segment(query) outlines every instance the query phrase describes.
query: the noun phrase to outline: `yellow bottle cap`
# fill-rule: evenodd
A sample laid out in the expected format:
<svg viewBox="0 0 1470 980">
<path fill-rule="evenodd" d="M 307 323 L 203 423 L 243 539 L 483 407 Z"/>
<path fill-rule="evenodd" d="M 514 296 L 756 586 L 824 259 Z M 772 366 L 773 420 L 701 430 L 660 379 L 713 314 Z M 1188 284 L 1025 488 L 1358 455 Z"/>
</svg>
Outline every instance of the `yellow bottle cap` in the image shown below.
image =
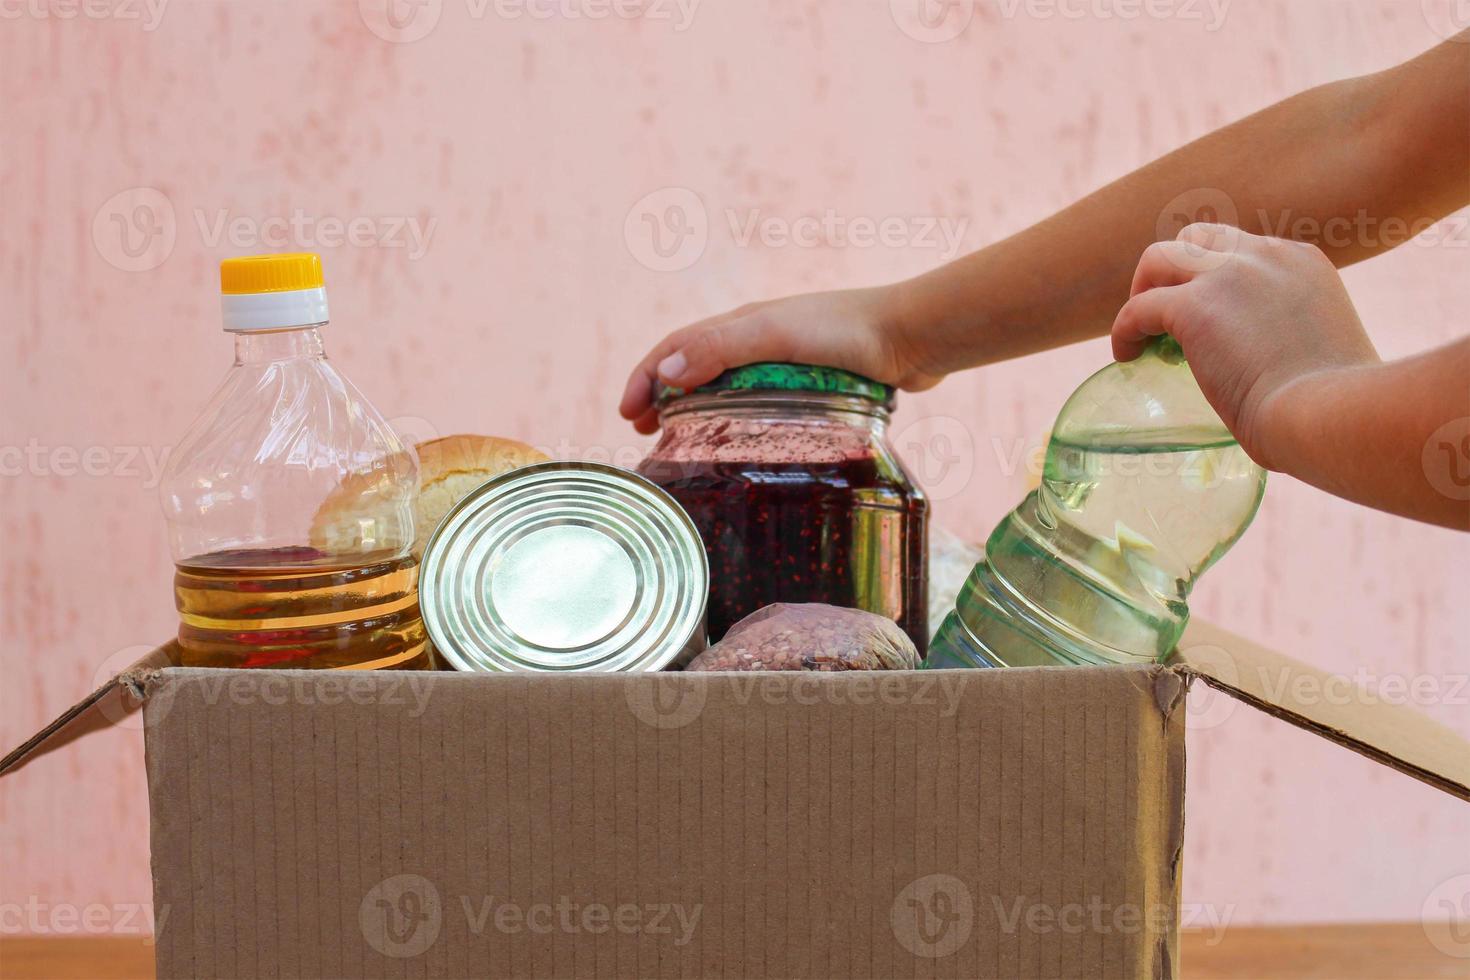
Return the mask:
<svg viewBox="0 0 1470 980">
<path fill-rule="evenodd" d="M 324 288 L 321 260 L 315 253 L 282 253 L 232 258 L 222 261 L 220 268 L 221 292 L 225 295 L 243 295 L 294 291 Z"/>
<path fill-rule="evenodd" d="M 221 264 L 221 299 L 224 329 L 234 332 L 273 330 L 327 323 L 329 314 L 320 257 L 311 253 L 285 253 L 225 259 Z"/>
</svg>

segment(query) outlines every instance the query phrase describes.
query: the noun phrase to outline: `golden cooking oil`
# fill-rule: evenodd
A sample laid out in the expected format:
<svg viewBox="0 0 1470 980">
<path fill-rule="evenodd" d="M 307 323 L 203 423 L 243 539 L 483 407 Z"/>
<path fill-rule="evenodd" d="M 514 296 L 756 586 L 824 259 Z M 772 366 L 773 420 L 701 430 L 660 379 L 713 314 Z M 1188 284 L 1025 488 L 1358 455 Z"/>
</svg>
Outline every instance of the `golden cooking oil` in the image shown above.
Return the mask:
<svg viewBox="0 0 1470 980">
<path fill-rule="evenodd" d="M 409 555 L 347 563 L 309 548 L 278 548 L 217 552 L 177 563 L 174 588 L 179 620 L 180 665 L 198 667 L 354 669 L 431 669 L 433 665 L 417 601 L 417 560 Z"/>
</svg>

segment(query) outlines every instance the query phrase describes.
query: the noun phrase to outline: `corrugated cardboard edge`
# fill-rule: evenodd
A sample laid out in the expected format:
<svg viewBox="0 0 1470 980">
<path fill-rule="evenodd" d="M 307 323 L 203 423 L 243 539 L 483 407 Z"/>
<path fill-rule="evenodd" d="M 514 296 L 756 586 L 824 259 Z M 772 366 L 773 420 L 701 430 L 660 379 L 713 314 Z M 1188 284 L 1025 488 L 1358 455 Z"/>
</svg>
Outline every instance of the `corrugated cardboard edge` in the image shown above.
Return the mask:
<svg viewBox="0 0 1470 980">
<path fill-rule="evenodd" d="M 0 776 L 8 774 L 34 759 L 95 731 L 112 726 L 139 709 L 145 694 L 144 687 L 148 678 L 175 661 L 176 643 L 172 641 L 153 650 L 66 711 L 0 760 Z"/>
<path fill-rule="evenodd" d="M 1388 698 L 1385 694 L 1361 689 L 1350 678 L 1319 670 L 1207 623 L 1191 622 L 1169 664 L 1238 700 L 1293 725 L 1316 734 L 1461 799 L 1470 802 L 1470 741 L 1412 708 Z"/>
<path fill-rule="evenodd" d="M 1185 716 L 1184 707 L 1191 677 L 1173 667 L 1154 671 L 1154 699 L 1167 735 L 1166 742 L 1168 756 L 1161 784 L 1168 797 L 1160 812 L 1166 822 L 1164 853 L 1168 856 L 1160 886 L 1164 897 L 1171 907 L 1178 909 L 1182 898 L 1182 864 L 1185 826 L 1186 761 Z M 1177 915 L 1170 927 L 1160 939 L 1154 966 L 1154 975 L 1157 980 L 1172 980 L 1179 975 L 1179 931 Z"/>
<path fill-rule="evenodd" d="M 1236 699 L 1266 713 L 1325 738 L 1463 800 L 1470 801 L 1470 741 L 1404 705 L 1357 700 L 1338 705 L 1323 697 L 1309 702 L 1298 696 L 1298 684 L 1319 692 L 1344 679 L 1313 668 L 1218 627 L 1192 620 L 1168 667 L 1183 679 L 1182 691 L 1196 677 Z M 160 646 L 67 711 L 0 760 L 0 776 L 9 774 L 34 758 L 99 729 L 112 725 L 139 708 L 145 679 L 177 660 L 175 641 Z M 1161 673 L 1156 698 L 1173 697 L 1172 683 Z"/>
</svg>

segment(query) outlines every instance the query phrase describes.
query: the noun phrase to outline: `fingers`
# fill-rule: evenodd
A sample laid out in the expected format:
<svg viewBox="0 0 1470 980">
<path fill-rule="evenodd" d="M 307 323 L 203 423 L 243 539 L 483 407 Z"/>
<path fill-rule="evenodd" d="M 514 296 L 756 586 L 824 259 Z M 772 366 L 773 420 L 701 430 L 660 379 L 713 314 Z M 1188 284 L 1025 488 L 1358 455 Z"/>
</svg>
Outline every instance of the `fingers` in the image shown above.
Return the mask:
<svg viewBox="0 0 1470 980">
<path fill-rule="evenodd" d="M 693 332 L 681 346 L 659 364 L 658 375 L 662 382 L 678 387 L 688 389 L 710 381 L 727 369 L 759 361 L 784 361 L 792 359 L 794 345 L 781 328 L 769 321 L 766 313 L 757 311 L 705 326 Z"/>
<path fill-rule="evenodd" d="M 1197 222 L 1182 228 L 1175 241 L 1195 246 L 1208 251 L 1230 253 L 1239 249 L 1245 238 L 1259 236 L 1250 236 L 1239 228 L 1229 225 Z"/>
<path fill-rule="evenodd" d="M 1114 358 L 1119 361 L 1129 361 L 1140 355 L 1152 337 L 1167 333 L 1174 333 L 1174 328 L 1181 322 L 1179 316 L 1185 297 L 1184 286 L 1166 286 L 1149 289 L 1132 297 L 1122 308 L 1115 319 L 1111 334 Z"/>
<path fill-rule="evenodd" d="M 1179 260 L 1183 247 L 1177 242 L 1157 242 L 1146 248 L 1135 271 L 1130 290 L 1130 298 L 1151 289 L 1179 285 L 1191 280 L 1193 274 Z"/>
<path fill-rule="evenodd" d="M 650 407 L 633 420 L 634 429 L 641 434 L 648 435 L 657 431 L 659 427 L 659 414 L 656 408 Z"/>
<path fill-rule="evenodd" d="M 795 344 L 794 339 L 769 319 L 763 305 L 752 304 L 687 326 L 669 335 L 649 352 L 631 373 L 619 406 L 620 415 L 633 421 L 638 432 L 651 433 L 658 429 L 657 413 L 652 408 L 660 383 L 687 389 L 707 383 L 729 368 L 758 361 L 791 359 Z"/>
<path fill-rule="evenodd" d="M 1255 237 L 1232 226 L 1195 222 L 1182 229 L 1174 241 L 1153 243 L 1143 253 L 1131 284 L 1129 302 L 1119 311 L 1112 329 L 1112 342 L 1115 359 L 1125 361 L 1137 358 L 1152 337 L 1166 333 L 1175 333 L 1175 328 L 1183 322 L 1180 313 L 1187 296 L 1183 288 L 1208 273 L 1223 266 Z"/>
<path fill-rule="evenodd" d="M 1156 242 L 1145 250 L 1135 271 L 1130 290 L 1131 297 L 1153 288 L 1175 286 L 1189 282 L 1202 273 L 1218 266 L 1229 255 L 1216 252 L 1193 242 L 1176 240 L 1171 242 Z"/>
<path fill-rule="evenodd" d="M 684 342 L 690 331 L 702 325 L 695 324 L 675 331 L 664 338 L 638 363 L 630 374 L 619 407 L 620 414 L 625 418 L 637 421 L 647 412 L 653 403 L 657 381 L 657 366 Z"/>
</svg>

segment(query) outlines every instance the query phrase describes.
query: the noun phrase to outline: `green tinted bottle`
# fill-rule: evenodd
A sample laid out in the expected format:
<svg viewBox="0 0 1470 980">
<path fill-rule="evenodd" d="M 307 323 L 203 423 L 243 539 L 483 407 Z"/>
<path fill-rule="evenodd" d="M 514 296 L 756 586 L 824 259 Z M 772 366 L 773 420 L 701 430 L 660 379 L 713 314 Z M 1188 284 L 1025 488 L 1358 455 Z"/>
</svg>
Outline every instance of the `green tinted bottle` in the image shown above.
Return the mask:
<svg viewBox="0 0 1470 980">
<path fill-rule="evenodd" d="M 994 529 L 986 544 L 986 559 L 977 565 L 931 643 L 926 668 L 1156 662 L 1169 655 L 1188 621 L 1187 598 L 1196 578 L 1234 544 L 1252 520 L 1264 492 L 1265 472 L 1246 455 L 1205 399 L 1177 345 L 1166 336 L 1133 362 L 1111 364 L 1088 379 L 1065 404 L 1053 428 L 1041 484 Z"/>
</svg>

